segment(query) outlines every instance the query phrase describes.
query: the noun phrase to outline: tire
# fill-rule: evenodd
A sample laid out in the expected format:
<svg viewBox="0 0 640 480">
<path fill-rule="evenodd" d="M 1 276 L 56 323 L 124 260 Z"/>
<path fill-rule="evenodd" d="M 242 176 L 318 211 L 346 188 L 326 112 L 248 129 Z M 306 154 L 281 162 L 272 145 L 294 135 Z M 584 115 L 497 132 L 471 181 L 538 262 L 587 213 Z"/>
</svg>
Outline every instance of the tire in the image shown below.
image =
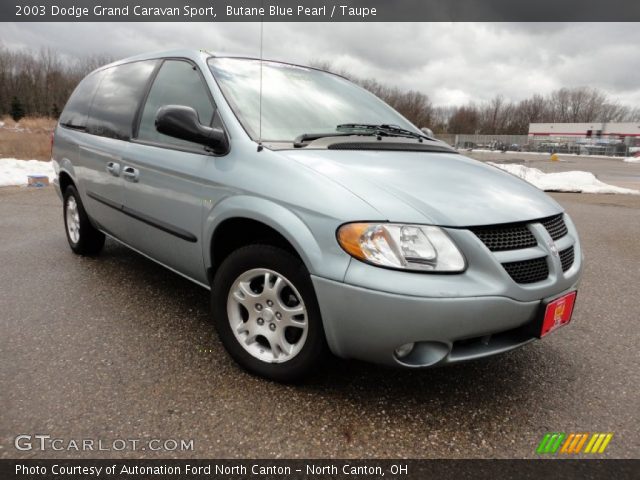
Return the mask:
<svg viewBox="0 0 640 480">
<path fill-rule="evenodd" d="M 212 309 L 213 321 L 223 345 L 234 360 L 249 372 L 275 381 L 287 383 L 297 381 L 310 374 L 321 362 L 327 350 L 320 312 L 309 273 L 300 259 L 283 249 L 268 245 L 255 244 L 243 247 L 233 252 L 222 263 L 215 274 L 212 291 Z"/>
<path fill-rule="evenodd" d="M 63 215 L 66 235 L 70 247 L 73 252 L 77 254 L 89 256 L 97 255 L 103 248 L 105 241 L 105 235 L 93 227 L 87 215 L 75 186 L 71 185 L 65 189 L 63 197 Z"/>
</svg>

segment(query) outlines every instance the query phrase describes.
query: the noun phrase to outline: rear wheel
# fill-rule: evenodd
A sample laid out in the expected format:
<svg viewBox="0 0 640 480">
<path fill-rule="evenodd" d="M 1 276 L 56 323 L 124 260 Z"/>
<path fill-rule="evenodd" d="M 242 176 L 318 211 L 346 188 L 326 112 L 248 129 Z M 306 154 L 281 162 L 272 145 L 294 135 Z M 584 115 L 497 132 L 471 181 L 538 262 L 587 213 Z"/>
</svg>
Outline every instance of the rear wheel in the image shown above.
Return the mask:
<svg viewBox="0 0 640 480">
<path fill-rule="evenodd" d="M 69 245 L 74 253 L 84 255 L 96 255 L 102 250 L 105 240 L 105 235 L 93 227 L 85 211 L 75 186 L 71 185 L 66 188 L 63 198 L 64 199 L 63 208 L 65 229 Z"/>
<path fill-rule="evenodd" d="M 267 245 L 251 245 L 239 249 L 228 256 L 220 266 L 214 279 L 212 298 L 213 319 L 223 344 L 232 357 L 247 370 L 270 379 L 286 382 L 294 381 L 308 374 L 318 365 L 326 350 L 323 330 L 318 305 L 308 271 L 299 259 L 285 250 Z"/>
</svg>

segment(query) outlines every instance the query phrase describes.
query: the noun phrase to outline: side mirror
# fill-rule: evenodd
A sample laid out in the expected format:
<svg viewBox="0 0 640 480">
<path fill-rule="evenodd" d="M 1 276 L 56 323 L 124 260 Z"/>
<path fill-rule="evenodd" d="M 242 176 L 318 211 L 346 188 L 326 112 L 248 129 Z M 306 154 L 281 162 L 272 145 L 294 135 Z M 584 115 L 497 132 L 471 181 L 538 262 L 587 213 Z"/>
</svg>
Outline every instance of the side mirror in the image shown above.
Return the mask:
<svg viewBox="0 0 640 480">
<path fill-rule="evenodd" d="M 435 138 L 433 131 L 430 128 L 426 127 L 422 127 L 420 130 L 427 136 L 431 138 Z"/>
<path fill-rule="evenodd" d="M 229 147 L 227 137 L 222 129 L 210 127 L 200 124 L 197 113 L 193 108 L 187 106 L 173 105 L 167 105 L 159 108 L 156 115 L 155 124 L 157 131 L 163 134 L 209 147 L 216 153 L 226 153 Z"/>
</svg>

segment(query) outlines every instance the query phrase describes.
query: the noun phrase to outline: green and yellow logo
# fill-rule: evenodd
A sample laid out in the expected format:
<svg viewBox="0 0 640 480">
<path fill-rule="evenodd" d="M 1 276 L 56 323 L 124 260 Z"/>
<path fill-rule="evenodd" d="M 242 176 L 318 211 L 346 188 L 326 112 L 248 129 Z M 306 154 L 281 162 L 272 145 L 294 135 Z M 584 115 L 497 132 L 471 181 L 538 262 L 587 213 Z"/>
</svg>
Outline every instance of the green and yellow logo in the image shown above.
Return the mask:
<svg viewBox="0 0 640 480">
<path fill-rule="evenodd" d="M 535 452 L 538 454 L 577 454 L 581 453 L 590 454 L 603 454 L 613 437 L 613 433 L 572 433 L 568 434 L 562 433 L 546 433 Z"/>
</svg>

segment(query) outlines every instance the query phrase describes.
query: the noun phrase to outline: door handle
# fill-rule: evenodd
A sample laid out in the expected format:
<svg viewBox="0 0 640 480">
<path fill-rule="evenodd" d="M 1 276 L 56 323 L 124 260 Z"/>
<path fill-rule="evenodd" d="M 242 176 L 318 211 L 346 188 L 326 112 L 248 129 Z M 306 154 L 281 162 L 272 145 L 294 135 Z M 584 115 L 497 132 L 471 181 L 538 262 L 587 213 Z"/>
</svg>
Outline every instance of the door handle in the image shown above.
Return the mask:
<svg viewBox="0 0 640 480">
<path fill-rule="evenodd" d="M 120 173 L 120 164 L 115 162 L 108 162 L 106 166 L 106 170 L 111 174 L 117 177 Z"/>
<path fill-rule="evenodd" d="M 123 174 L 124 178 L 130 181 L 134 182 L 138 182 L 139 172 L 139 170 L 134 168 L 130 166 L 125 166 L 123 169 Z"/>
</svg>

